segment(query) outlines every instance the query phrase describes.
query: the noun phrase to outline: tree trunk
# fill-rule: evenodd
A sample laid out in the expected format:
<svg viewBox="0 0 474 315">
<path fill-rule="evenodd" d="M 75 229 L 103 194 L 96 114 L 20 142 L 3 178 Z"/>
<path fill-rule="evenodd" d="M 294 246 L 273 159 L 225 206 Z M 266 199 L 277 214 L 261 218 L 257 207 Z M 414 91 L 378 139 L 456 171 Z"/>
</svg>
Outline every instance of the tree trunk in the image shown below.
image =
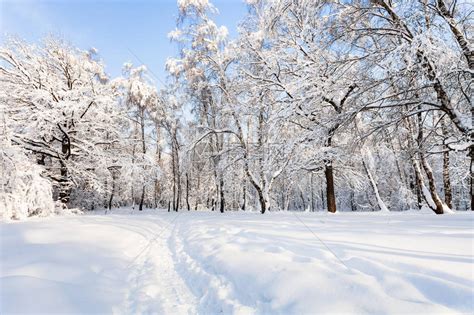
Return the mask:
<svg viewBox="0 0 474 315">
<path fill-rule="evenodd" d="M 112 179 L 112 189 L 109 200 L 108 205 L 108 209 L 111 210 L 112 204 L 113 199 L 115 191 L 115 180 L 113 176 Z"/>
<path fill-rule="evenodd" d="M 60 172 L 61 176 L 60 183 L 59 199 L 65 209 L 70 199 L 70 195 L 71 191 L 69 175 L 68 171 L 67 166 L 63 160 L 60 160 Z M 65 136 L 62 140 L 61 150 L 65 160 L 69 159 L 70 151 L 70 143 L 69 138 Z"/>
<path fill-rule="evenodd" d="M 136 145 L 134 144 L 132 147 L 132 166 L 131 177 L 132 181 L 130 181 L 131 185 L 131 195 L 132 205 L 132 209 L 134 209 L 135 203 L 135 194 L 134 183 L 133 181 L 135 177 L 134 175 L 134 171 L 135 167 L 134 168 L 135 160 Z"/>
<path fill-rule="evenodd" d="M 246 192 L 246 186 L 247 182 L 248 181 L 244 180 L 242 191 L 243 195 L 243 202 L 241 208 L 241 210 L 245 211 L 246 209 L 246 203 L 247 199 Z"/>
<path fill-rule="evenodd" d="M 331 160 L 326 160 L 324 161 L 325 167 L 326 190 L 326 194 L 327 206 L 328 212 L 335 213 L 337 209 L 336 204 L 335 192 L 334 181 L 333 169 Z M 330 148 L 332 145 L 332 133 L 335 129 L 332 131 L 330 131 L 328 136 L 326 140 L 326 146 Z"/>
<path fill-rule="evenodd" d="M 177 213 L 181 204 L 181 197 L 182 191 L 181 193 L 181 188 L 180 175 L 179 170 L 178 168 L 177 179 L 177 194 L 176 199 L 177 197 L 176 204 L 176 208 L 175 210 Z M 178 165 L 177 168 L 179 167 Z"/>
<path fill-rule="evenodd" d="M 172 168 L 173 180 L 172 193 L 173 211 L 176 211 L 177 208 L 176 203 L 176 178 L 175 161 L 174 146 L 172 143 Z"/>
<path fill-rule="evenodd" d="M 333 172 L 332 161 L 328 160 L 326 161 L 325 162 L 325 168 L 326 188 L 326 192 L 327 208 L 329 212 L 334 213 L 336 212 L 336 201 L 335 196 L 334 179 Z"/>
<path fill-rule="evenodd" d="M 189 194 L 189 182 L 188 173 L 185 174 L 186 180 L 186 200 L 187 210 L 190 211 Z"/>
<path fill-rule="evenodd" d="M 179 160 L 178 144 L 177 133 L 177 129 L 175 128 L 173 132 L 173 140 L 174 158 L 176 177 L 175 183 L 176 189 L 176 196 L 175 207 L 174 211 L 178 212 L 181 202 L 181 178 Z"/>
<path fill-rule="evenodd" d="M 418 154 L 420 159 L 421 165 L 427 176 L 428 180 L 429 193 L 430 193 L 432 201 L 434 205 L 429 203 L 429 204 L 433 211 L 437 214 L 444 214 L 444 208 L 443 203 L 437 192 L 436 185 L 433 173 L 425 157 L 423 149 L 423 125 L 422 114 L 420 111 L 417 115 L 418 135 L 417 134 Z M 420 109 L 420 106 L 417 107 Z"/>
<path fill-rule="evenodd" d="M 68 170 L 64 162 L 60 161 L 60 168 L 61 178 L 60 182 L 59 199 L 65 208 L 70 199 L 70 184 L 68 176 Z"/>
<path fill-rule="evenodd" d="M 363 159 L 362 158 L 362 163 L 363 165 L 370 182 L 375 194 L 378 206 L 381 211 L 389 211 L 382 199 L 381 199 L 377 185 L 367 165 Z"/>
<path fill-rule="evenodd" d="M 311 212 L 314 212 L 315 210 L 315 204 L 314 191 L 313 176 L 313 172 L 311 172 L 310 177 L 310 181 L 311 197 Z"/>
<path fill-rule="evenodd" d="M 415 168 L 414 173 L 414 179 L 410 174 L 410 187 L 412 191 L 414 190 L 416 194 L 417 200 L 417 205 L 418 209 L 421 209 L 422 205 L 422 196 L 420 191 L 420 187 L 422 186 L 419 185 L 420 181 L 418 177 L 418 173 Z"/>
<path fill-rule="evenodd" d="M 355 211 L 357 210 L 355 205 L 354 198 L 354 191 L 355 190 L 351 189 L 350 194 L 351 207 L 351 211 Z"/>
<path fill-rule="evenodd" d="M 444 188 L 445 202 L 449 208 L 452 208 L 452 191 L 450 178 L 449 171 L 450 158 L 449 157 L 449 151 L 445 151 L 444 153 L 443 151 L 443 180 Z"/>
<path fill-rule="evenodd" d="M 474 169 L 474 155 L 471 149 L 471 154 L 470 173 L 470 187 L 471 205 L 471 211 L 474 211 L 474 175 L 473 177 Z"/>
<path fill-rule="evenodd" d="M 224 184 L 223 177 L 221 174 L 220 179 L 219 185 L 220 187 L 220 212 L 223 213 L 224 213 L 225 206 L 224 191 Z"/>
<path fill-rule="evenodd" d="M 158 183 L 159 183 L 157 179 L 155 179 L 154 184 L 154 207 L 155 209 L 158 208 L 158 198 L 159 200 L 158 196 L 159 190 Z"/>
<path fill-rule="evenodd" d="M 427 176 L 428 180 L 429 188 L 431 195 L 431 196 L 436 207 L 437 208 L 433 209 L 436 214 L 443 214 L 444 212 L 443 202 L 441 200 L 437 192 L 435 181 L 431 168 L 428 164 L 424 156 L 420 151 L 420 155 L 422 166 Z"/>
<path fill-rule="evenodd" d="M 449 148 L 445 145 L 443 145 L 443 181 L 445 201 L 446 205 L 450 208 L 452 208 L 452 193 L 451 182 L 449 173 L 450 159 Z M 445 138 L 449 137 L 448 131 L 445 123 L 445 119 L 442 117 L 440 117 L 441 128 L 444 139 Z"/>
<path fill-rule="evenodd" d="M 143 209 L 144 200 L 145 192 L 145 184 L 142 188 L 142 192 L 139 205 L 139 211 L 142 211 Z"/>
<path fill-rule="evenodd" d="M 258 192 L 260 207 L 260 211 L 263 215 L 266 212 L 267 208 L 267 204 L 262 191 L 263 190 L 259 189 L 256 191 Z"/>
<path fill-rule="evenodd" d="M 142 152 L 144 156 L 146 153 L 145 131 L 145 113 L 144 108 L 141 108 L 140 113 L 140 122 L 141 132 Z M 144 199 L 145 195 L 146 185 L 143 183 L 141 196 L 139 206 L 139 211 L 143 210 Z"/>
</svg>

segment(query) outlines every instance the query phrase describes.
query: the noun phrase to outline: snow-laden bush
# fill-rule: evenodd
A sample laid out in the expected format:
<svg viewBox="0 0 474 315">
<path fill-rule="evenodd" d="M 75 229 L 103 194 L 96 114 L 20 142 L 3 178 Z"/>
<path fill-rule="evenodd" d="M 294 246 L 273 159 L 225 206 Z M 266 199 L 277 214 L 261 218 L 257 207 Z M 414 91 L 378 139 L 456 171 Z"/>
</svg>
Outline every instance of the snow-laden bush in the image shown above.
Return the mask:
<svg viewBox="0 0 474 315">
<path fill-rule="evenodd" d="M 5 219 L 21 219 L 26 217 L 35 215 L 44 216 L 54 213 L 54 203 L 52 197 L 52 187 L 51 182 L 41 176 L 42 169 L 41 166 L 31 162 L 21 148 L 4 142 L 0 148 L 1 176 L 0 218 Z"/>
</svg>

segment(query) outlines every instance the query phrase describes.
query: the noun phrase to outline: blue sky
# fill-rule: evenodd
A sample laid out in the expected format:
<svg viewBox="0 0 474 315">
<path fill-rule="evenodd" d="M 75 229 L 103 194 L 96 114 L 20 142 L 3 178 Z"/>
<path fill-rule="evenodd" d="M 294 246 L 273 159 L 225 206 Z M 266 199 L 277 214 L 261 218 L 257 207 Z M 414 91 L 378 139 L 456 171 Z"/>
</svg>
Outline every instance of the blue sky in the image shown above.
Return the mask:
<svg viewBox="0 0 474 315">
<path fill-rule="evenodd" d="M 16 35 L 30 42 L 35 42 L 49 34 L 56 34 L 68 40 L 78 47 L 84 49 L 95 47 L 104 61 L 108 73 L 113 76 L 120 75 L 123 62 L 131 61 L 135 66 L 143 63 L 163 82 L 166 76 L 164 65 L 168 56 L 177 56 L 178 50 L 176 44 L 170 42 L 167 36 L 168 32 L 174 29 L 178 12 L 176 0 L 97 0 L 0 0 L 0 42 L 4 41 L 7 34 Z M 211 1 L 221 13 L 213 18 L 217 25 L 225 25 L 229 30 L 231 37 L 235 37 L 238 23 L 245 17 L 246 8 L 242 0 L 216 0 Z M 157 81 L 158 86 L 163 85 Z"/>
</svg>

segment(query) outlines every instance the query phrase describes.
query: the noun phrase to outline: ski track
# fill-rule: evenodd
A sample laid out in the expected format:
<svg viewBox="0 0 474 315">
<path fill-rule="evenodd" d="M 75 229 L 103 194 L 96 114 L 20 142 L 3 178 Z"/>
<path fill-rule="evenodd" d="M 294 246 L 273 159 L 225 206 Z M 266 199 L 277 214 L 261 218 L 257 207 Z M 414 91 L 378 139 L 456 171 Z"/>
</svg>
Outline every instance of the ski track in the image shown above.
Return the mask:
<svg viewBox="0 0 474 315">
<path fill-rule="evenodd" d="M 116 311 L 116 313 L 125 314 L 196 314 L 197 299 L 190 291 L 175 269 L 172 255 L 168 246 L 168 240 L 176 226 L 179 214 L 177 214 L 169 222 L 158 224 L 159 218 L 153 218 L 154 223 L 158 231 L 157 233 L 150 232 L 147 236 L 147 243 L 127 268 L 132 270 L 128 278 L 130 285 L 130 290 L 127 294 L 126 301 L 122 308 Z"/>
<path fill-rule="evenodd" d="M 225 277 L 216 273 L 216 271 L 212 266 L 203 264 L 193 257 L 191 253 L 180 236 L 180 234 L 187 230 L 181 227 L 174 229 L 173 234 L 168 243 L 173 255 L 178 271 L 183 279 L 186 279 L 188 285 L 196 296 L 200 296 L 198 313 L 203 314 L 252 314 L 257 311 L 250 306 L 243 303 L 238 299 L 232 283 Z"/>
</svg>

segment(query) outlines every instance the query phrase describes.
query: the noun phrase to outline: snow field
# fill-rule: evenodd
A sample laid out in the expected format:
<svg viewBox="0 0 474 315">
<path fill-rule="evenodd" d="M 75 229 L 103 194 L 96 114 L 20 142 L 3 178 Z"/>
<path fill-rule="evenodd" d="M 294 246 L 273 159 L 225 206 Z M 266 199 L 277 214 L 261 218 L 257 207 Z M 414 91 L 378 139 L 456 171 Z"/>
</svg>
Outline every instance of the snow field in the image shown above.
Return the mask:
<svg viewBox="0 0 474 315">
<path fill-rule="evenodd" d="M 388 214 L 339 213 L 335 215 L 307 213 L 270 213 L 263 215 L 256 213 L 217 213 L 193 212 L 171 213 L 149 210 L 137 215 L 130 215 L 123 211 L 115 211 L 110 215 L 91 215 L 34 219 L 24 222 L 1 223 L 0 313 L 103 313 L 126 314 L 296 314 L 319 313 L 473 313 L 474 307 L 473 216 L 469 213 L 438 216 L 427 214 L 392 213 Z"/>
</svg>

